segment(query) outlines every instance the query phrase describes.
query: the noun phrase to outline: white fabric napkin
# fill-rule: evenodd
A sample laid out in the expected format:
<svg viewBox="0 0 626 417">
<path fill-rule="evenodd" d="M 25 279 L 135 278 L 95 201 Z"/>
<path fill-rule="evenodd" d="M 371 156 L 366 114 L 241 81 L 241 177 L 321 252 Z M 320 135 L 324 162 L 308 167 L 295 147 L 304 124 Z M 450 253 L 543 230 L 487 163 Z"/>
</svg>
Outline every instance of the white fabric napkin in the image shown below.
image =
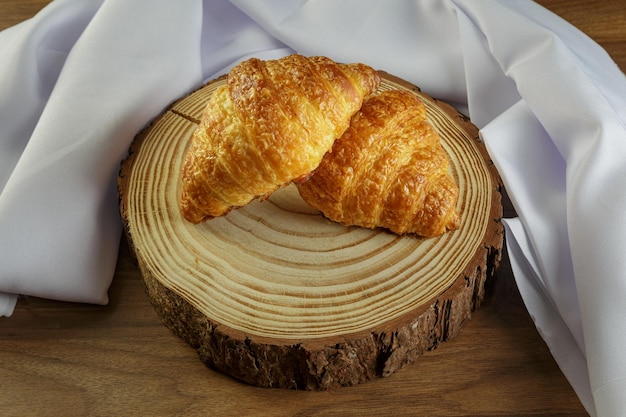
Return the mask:
<svg viewBox="0 0 626 417">
<path fill-rule="evenodd" d="M 121 228 L 117 209 L 115 181 L 118 163 L 127 151 L 129 140 L 154 115 L 176 96 L 195 85 L 201 76 L 199 49 L 202 20 L 202 3 L 190 1 L 183 7 L 172 7 L 169 1 L 150 1 L 149 13 L 140 2 L 110 1 L 70 1 L 55 1 L 35 18 L 2 32 L 0 42 L 2 61 L 0 65 L 0 167 L 0 290 L 6 293 L 33 295 L 63 300 L 104 303 L 115 265 Z M 8 313 L 16 297 L 5 295 L 2 311 Z"/>
<path fill-rule="evenodd" d="M 579 31 L 536 4 L 526 0 L 471 0 L 316 1 L 246 0 L 186 1 L 146 0 L 55 0 L 34 18 L 0 33 L 0 190 L 0 293 L 0 315 L 11 315 L 17 293 L 63 300 L 106 303 L 121 229 L 114 186 L 118 166 L 135 134 L 171 101 L 248 57 L 276 58 L 296 51 L 306 55 L 325 55 L 342 62 L 364 62 L 409 80 L 433 96 L 449 101 L 468 114 L 479 127 L 520 217 L 507 221 L 507 242 L 515 277 L 530 314 L 563 371 L 591 416 L 626 416 L 626 302 L 626 260 L 619 255 L 626 249 L 626 189 L 626 164 L 620 159 L 626 150 L 626 79 L 603 50 Z"/>
</svg>

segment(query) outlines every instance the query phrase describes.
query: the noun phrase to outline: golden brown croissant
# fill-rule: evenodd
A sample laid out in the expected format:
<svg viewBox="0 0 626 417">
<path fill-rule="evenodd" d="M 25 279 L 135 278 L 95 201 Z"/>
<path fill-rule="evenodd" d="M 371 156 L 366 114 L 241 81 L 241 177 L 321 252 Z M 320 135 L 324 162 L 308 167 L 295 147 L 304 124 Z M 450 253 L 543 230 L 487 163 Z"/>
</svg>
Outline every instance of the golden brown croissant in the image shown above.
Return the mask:
<svg viewBox="0 0 626 417">
<path fill-rule="evenodd" d="M 426 237 L 437 236 L 459 227 L 459 218 L 456 208 L 459 190 L 449 173 L 449 158 L 440 143 L 439 136 L 427 119 L 424 104 L 413 94 L 407 91 L 385 91 L 367 98 L 359 112 L 354 116 L 348 129 L 336 142 L 309 180 L 298 185 L 299 191 L 304 200 L 332 220 L 345 224 L 370 228 L 383 227 L 400 234 L 411 233 Z"/>
<path fill-rule="evenodd" d="M 182 169 L 182 190 L 179 209 L 186 219 L 195 223 L 226 214 L 233 208 L 243 206 L 256 198 L 264 198 L 283 185 L 305 178 L 315 169 L 334 142 L 348 127 L 351 116 L 361 107 L 364 97 L 376 91 L 380 82 L 379 74 L 368 66 L 361 64 L 338 64 L 325 57 L 308 57 L 293 55 L 281 59 L 266 61 L 251 59 L 240 64 L 230 71 L 225 85 L 215 91 L 206 108 L 200 124 L 194 133 Z"/>
</svg>

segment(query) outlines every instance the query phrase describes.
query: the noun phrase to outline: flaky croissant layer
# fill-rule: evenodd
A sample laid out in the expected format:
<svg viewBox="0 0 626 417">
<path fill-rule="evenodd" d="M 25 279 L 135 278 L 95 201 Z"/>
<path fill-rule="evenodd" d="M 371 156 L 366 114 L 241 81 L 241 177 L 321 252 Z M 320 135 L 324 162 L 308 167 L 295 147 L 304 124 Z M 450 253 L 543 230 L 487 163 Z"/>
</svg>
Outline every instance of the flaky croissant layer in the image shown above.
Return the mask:
<svg viewBox="0 0 626 417">
<path fill-rule="evenodd" d="M 334 142 L 348 127 L 352 115 L 359 110 L 365 97 L 376 91 L 380 82 L 379 74 L 371 67 L 361 64 L 338 64 L 325 57 L 306 57 L 296 54 L 277 60 L 262 61 L 258 59 L 251 59 L 236 66 L 228 73 L 227 83 L 215 91 L 206 107 L 200 124 L 193 134 L 182 168 L 182 189 L 179 207 L 184 218 L 195 223 L 226 214 L 233 208 L 244 206 L 255 198 L 264 198 L 283 185 L 305 178 L 317 167 Z"/>
<path fill-rule="evenodd" d="M 349 128 L 337 141 L 308 181 L 298 185 L 299 191 L 304 200 L 332 220 L 348 225 L 355 225 L 369 228 L 382 227 L 399 234 L 411 233 L 426 237 L 433 237 L 458 228 L 460 220 L 456 207 L 459 190 L 449 172 L 449 159 L 440 142 L 439 136 L 427 118 L 425 106 L 418 97 L 407 91 L 385 91 L 367 98 L 359 112 L 353 117 Z"/>
</svg>

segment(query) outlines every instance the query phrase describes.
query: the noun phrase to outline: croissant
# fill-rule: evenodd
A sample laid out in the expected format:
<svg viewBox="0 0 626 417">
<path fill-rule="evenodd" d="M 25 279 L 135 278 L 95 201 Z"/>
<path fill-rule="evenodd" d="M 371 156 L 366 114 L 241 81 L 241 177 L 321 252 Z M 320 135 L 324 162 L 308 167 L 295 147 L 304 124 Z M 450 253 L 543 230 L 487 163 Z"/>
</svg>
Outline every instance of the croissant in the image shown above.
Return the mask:
<svg viewBox="0 0 626 417">
<path fill-rule="evenodd" d="M 354 225 L 369 228 L 383 227 L 399 234 L 410 233 L 425 237 L 433 237 L 458 228 L 460 221 L 456 206 L 459 190 L 449 172 L 449 158 L 441 145 L 438 134 L 427 119 L 425 107 L 419 98 L 407 91 L 392 90 L 373 95 L 365 100 L 359 112 L 355 114 L 347 131 L 335 142 L 333 147 L 307 181 L 297 185 L 299 193 L 308 204 L 322 212 L 327 218 L 348 225 Z"/>
<path fill-rule="evenodd" d="M 229 72 L 226 84 L 216 90 L 208 102 L 200 123 L 194 132 L 182 166 L 182 188 L 179 205 L 181 213 L 189 222 L 198 223 L 225 214 L 234 208 L 243 206 L 256 198 L 264 199 L 281 186 L 306 178 L 318 165 L 326 152 L 330 150 L 335 140 L 348 128 L 351 117 L 361 106 L 364 98 L 376 90 L 381 82 L 378 73 L 370 67 L 362 64 L 339 64 L 326 57 L 306 57 L 295 54 L 281 59 L 264 61 L 253 58 L 238 65 Z"/>
</svg>

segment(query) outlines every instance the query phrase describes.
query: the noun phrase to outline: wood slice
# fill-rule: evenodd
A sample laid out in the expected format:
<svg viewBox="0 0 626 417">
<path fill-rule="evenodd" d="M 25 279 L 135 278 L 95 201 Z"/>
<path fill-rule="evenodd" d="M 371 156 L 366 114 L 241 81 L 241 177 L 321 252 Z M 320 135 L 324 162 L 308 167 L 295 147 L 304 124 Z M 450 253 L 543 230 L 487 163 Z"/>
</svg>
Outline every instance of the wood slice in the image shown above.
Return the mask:
<svg viewBox="0 0 626 417">
<path fill-rule="evenodd" d="M 478 129 L 450 106 L 433 99 L 405 81 L 383 72 L 381 89 L 407 89 L 421 97 L 451 159 L 451 173 L 461 188 L 458 206 L 462 220 L 460 229 L 436 238 L 401 237 L 386 231 L 341 226 L 328 220 L 304 203 L 293 184 L 274 193 L 271 197 L 196 226 L 183 220 L 176 204 L 180 191 L 179 171 L 190 136 L 197 125 L 209 96 L 226 78 L 214 80 L 173 104 L 136 138 L 120 170 L 119 185 L 122 216 L 128 240 L 136 256 L 151 303 L 164 323 L 197 350 L 205 365 L 256 386 L 304 389 L 326 389 L 357 384 L 379 376 L 387 376 L 457 334 L 473 310 L 479 305 L 499 263 L 503 241 L 500 180 L 478 136 Z"/>
</svg>

